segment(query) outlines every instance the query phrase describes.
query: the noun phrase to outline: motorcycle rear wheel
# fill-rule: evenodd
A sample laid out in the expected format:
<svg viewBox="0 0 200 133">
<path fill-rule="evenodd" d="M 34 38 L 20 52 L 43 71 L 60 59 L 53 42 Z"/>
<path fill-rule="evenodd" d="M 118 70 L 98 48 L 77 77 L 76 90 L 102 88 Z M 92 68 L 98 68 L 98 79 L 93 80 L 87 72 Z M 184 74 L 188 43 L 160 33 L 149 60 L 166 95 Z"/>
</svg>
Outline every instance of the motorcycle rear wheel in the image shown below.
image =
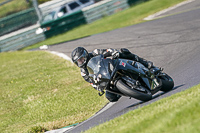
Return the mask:
<svg viewBox="0 0 200 133">
<path fill-rule="evenodd" d="M 152 96 L 150 92 L 144 93 L 145 92 L 141 92 L 137 90 L 133 89 L 127 85 L 120 79 L 120 81 L 119 79 L 116 83 L 116 86 L 120 92 L 129 97 L 132 97 L 139 100 L 144 101 L 148 101 L 152 99 Z M 145 88 L 143 86 L 139 86 L 141 87 Z"/>
</svg>

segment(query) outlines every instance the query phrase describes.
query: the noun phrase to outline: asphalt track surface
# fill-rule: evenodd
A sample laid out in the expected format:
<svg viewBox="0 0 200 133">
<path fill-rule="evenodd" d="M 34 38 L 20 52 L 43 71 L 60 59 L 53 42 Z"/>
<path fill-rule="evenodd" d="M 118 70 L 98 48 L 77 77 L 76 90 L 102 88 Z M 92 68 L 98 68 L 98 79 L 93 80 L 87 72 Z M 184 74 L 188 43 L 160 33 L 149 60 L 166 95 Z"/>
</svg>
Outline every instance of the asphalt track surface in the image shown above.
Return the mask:
<svg viewBox="0 0 200 133">
<path fill-rule="evenodd" d="M 163 15 L 168 15 L 168 17 L 164 17 L 160 19 L 158 19 L 127 27 L 111 31 L 68 42 L 61 44 L 51 46 L 48 50 L 60 52 L 70 56 L 72 50 L 79 46 L 85 47 L 90 52 L 96 48 L 127 48 L 133 53 L 148 60 L 153 61 L 155 66 L 163 67 L 165 72 L 167 73 L 174 79 L 175 83 L 174 90 L 164 94 L 162 92 L 158 92 L 154 97 L 154 99 L 144 103 L 140 101 L 123 97 L 117 102 L 112 104 L 112 106 L 100 113 L 83 122 L 71 130 L 65 132 L 79 133 L 106 121 L 110 120 L 127 112 L 135 109 L 142 106 L 147 105 L 165 97 L 184 90 L 192 86 L 196 85 L 200 83 L 200 1 L 198 0 L 191 3 L 180 7 Z"/>
</svg>

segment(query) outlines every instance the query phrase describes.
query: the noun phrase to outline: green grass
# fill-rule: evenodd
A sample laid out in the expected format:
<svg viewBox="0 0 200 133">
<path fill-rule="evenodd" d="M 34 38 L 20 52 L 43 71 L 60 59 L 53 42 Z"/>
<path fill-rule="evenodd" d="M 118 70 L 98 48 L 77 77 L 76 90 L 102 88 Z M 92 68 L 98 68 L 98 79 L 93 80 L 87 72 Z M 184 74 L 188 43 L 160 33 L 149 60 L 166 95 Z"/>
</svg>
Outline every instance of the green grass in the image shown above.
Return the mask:
<svg viewBox="0 0 200 133">
<path fill-rule="evenodd" d="M 26 0 L 14 0 L 1 6 L 0 7 L 0 18 L 5 17 L 14 13 L 21 12 L 19 11 L 25 10 L 31 7 L 32 7 L 32 3 L 27 3 Z M 37 0 L 39 4 L 49 1 L 51 0 Z M 0 4 L 1 3 L 3 2 L 7 0 L 0 0 Z M 32 2 L 32 0 L 28 0 L 31 2 Z"/>
<path fill-rule="evenodd" d="M 110 121 L 93 128 L 85 132 L 86 133 L 199 133 L 200 131 L 200 84 L 184 91 L 163 99 L 162 99 L 147 106 L 145 106 L 129 112 L 124 115 L 121 116 Z"/>
<path fill-rule="evenodd" d="M 34 52 L 20 51 L 22 52 L 16 52 L 0 53 L 0 123 L 0 131 L 3 133 L 24 133 L 29 131 L 46 130 L 56 129 L 80 122 L 88 118 L 93 115 L 108 102 L 105 97 L 99 97 L 96 90 L 93 89 L 88 83 L 84 81 L 80 74 L 80 70 L 74 65 L 70 62 L 49 53 L 40 51 Z"/>
<path fill-rule="evenodd" d="M 118 13 L 111 16 L 109 16 L 97 21 L 90 24 L 84 25 L 67 32 L 60 35 L 55 36 L 44 41 L 28 47 L 24 48 L 25 49 L 23 50 L 36 48 L 43 45 L 50 45 L 80 38 L 95 34 L 96 34 L 112 30 L 128 26 L 139 23 L 144 22 L 143 18 L 147 17 L 147 16 L 155 13 L 159 11 L 167 8 L 183 1 L 185 0 L 150 0 L 150 1 L 134 6 L 128 9 Z"/>
<path fill-rule="evenodd" d="M 24 10 L 30 7 L 31 5 L 26 2 L 26 0 L 14 0 L 10 2 L 1 6 L 0 7 L 0 18 L 7 16 L 11 14 L 16 13 L 20 11 Z M 1 1 L 3 0 L 1 0 L 0 3 L 4 1 L 6 0 Z"/>
</svg>

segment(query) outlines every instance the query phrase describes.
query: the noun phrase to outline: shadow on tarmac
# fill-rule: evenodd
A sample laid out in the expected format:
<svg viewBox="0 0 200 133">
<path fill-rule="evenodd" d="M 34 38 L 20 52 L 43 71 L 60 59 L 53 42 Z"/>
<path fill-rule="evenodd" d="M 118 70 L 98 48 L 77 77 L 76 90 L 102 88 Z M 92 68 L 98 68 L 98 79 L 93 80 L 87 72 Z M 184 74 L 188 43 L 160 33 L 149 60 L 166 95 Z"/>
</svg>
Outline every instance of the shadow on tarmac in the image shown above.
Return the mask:
<svg viewBox="0 0 200 133">
<path fill-rule="evenodd" d="M 167 92 L 161 92 L 161 91 L 157 93 L 159 94 L 154 95 L 150 101 L 152 101 L 152 100 L 157 98 L 165 94 L 170 93 L 170 92 L 175 90 L 185 85 L 186 84 L 182 84 L 182 85 L 175 86 L 173 89 Z M 140 101 L 136 103 L 127 107 L 126 109 L 132 108 L 138 105 L 149 102 L 149 101 L 146 102 Z"/>
</svg>

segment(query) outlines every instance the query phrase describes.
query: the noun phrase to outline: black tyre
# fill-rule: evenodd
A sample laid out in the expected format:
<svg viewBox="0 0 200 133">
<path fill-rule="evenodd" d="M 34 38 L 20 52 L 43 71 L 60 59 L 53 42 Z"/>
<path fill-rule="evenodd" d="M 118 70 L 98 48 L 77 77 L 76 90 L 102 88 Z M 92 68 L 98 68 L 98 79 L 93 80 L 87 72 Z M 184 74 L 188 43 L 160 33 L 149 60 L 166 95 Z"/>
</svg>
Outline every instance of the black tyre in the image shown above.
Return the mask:
<svg viewBox="0 0 200 133">
<path fill-rule="evenodd" d="M 172 90 L 174 86 L 174 82 L 172 78 L 168 75 L 167 74 L 164 76 L 158 77 L 160 78 L 162 82 L 162 86 L 161 91 L 166 92 Z"/>
<path fill-rule="evenodd" d="M 152 95 L 151 95 L 150 91 L 145 92 L 147 93 L 143 92 L 133 89 L 127 85 L 121 80 L 118 80 L 116 84 L 116 86 L 120 92 L 126 95 L 127 96 L 132 97 L 139 100 L 144 101 L 148 101 L 152 99 Z M 141 85 L 140 87 L 142 87 Z"/>
</svg>

